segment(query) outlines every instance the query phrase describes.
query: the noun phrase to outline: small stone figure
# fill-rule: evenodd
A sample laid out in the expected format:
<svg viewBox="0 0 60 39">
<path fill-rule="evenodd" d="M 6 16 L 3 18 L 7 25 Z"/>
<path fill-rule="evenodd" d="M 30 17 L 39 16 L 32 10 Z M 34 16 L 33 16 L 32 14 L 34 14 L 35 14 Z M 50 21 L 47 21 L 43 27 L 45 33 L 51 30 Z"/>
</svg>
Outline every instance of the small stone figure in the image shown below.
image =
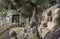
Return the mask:
<svg viewBox="0 0 60 39">
<path fill-rule="evenodd" d="M 17 35 L 15 31 L 11 30 L 9 33 L 10 38 L 13 39 L 17 39 Z"/>
</svg>

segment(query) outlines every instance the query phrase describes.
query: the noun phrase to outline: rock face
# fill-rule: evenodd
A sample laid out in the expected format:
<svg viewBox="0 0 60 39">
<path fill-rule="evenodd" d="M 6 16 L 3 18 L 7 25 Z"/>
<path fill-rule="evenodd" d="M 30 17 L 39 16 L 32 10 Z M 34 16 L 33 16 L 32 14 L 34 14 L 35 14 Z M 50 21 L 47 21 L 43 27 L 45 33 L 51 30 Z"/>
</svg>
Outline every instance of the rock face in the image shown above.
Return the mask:
<svg viewBox="0 0 60 39">
<path fill-rule="evenodd" d="M 60 23 L 59 25 L 60 21 L 60 8 L 56 8 L 58 9 L 55 9 L 54 14 L 53 12 L 54 16 L 52 22 L 55 23 L 50 26 L 52 30 L 53 28 L 54 30 L 54 32 L 51 32 L 48 34 L 47 35 L 44 39 L 48 39 L 49 36 L 49 39 L 58 39 L 60 36 L 59 32 L 60 30 Z M 58 34 L 57 35 L 57 33 L 58 33 Z"/>
<path fill-rule="evenodd" d="M 59 23 L 60 23 L 60 8 L 57 7 L 58 5 L 53 6 L 51 8 L 48 9 L 45 12 L 44 11 L 42 15 L 43 17 L 42 17 L 42 21 L 40 27 L 38 29 L 42 38 L 44 38 L 44 39 L 58 39 L 60 36 L 59 36 L 60 34 L 58 32 L 59 32 L 60 24 Z M 53 30 L 54 32 L 52 32 Z M 54 37 L 54 36 L 56 36 Z M 57 31 L 56 30 L 57 30 Z M 58 34 L 57 34 L 58 33 Z M 58 34 L 59 34 L 59 35 Z M 56 38 L 55 38 L 56 37 Z"/>
<path fill-rule="evenodd" d="M 59 18 L 60 18 L 60 13 L 59 12 L 60 12 L 60 8 L 57 8 L 57 5 L 53 6 L 45 11 L 43 13 L 42 15 L 43 17 L 42 17 L 41 25 L 39 26 L 38 30 L 41 37 L 44 39 L 53 39 L 55 35 L 56 36 L 56 34 L 55 33 L 58 33 L 57 35 L 58 37 L 55 38 L 57 39 L 59 37 L 60 34 L 58 32 L 60 31 L 58 28 L 59 28 L 60 25 L 59 24 L 60 23 L 60 19 Z M 37 30 L 35 25 L 32 25 L 33 27 L 30 26 L 29 25 L 24 28 L 24 31 L 19 33 L 19 35 L 18 35 L 18 39 L 39 39 L 37 35 Z M 51 35 L 50 32 L 52 32 Z M 53 37 L 50 37 L 52 35 Z M 57 29 L 57 31 L 55 31 Z M 54 31 L 53 33 L 52 31 Z M 49 38 L 48 37 L 49 37 Z"/>
</svg>

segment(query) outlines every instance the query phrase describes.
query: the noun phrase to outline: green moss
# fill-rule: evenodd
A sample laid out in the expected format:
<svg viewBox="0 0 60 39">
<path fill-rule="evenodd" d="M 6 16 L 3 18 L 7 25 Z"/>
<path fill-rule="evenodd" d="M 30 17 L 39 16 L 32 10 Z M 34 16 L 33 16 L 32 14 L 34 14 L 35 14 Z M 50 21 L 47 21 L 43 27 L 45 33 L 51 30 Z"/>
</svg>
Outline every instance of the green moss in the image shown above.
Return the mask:
<svg viewBox="0 0 60 39">
<path fill-rule="evenodd" d="M 2 39 L 6 37 L 8 32 L 9 31 L 7 31 L 3 32 L 0 36 L 0 39 Z"/>
<path fill-rule="evenodd" d="M 30 39 L 39 39 L 37 35 L 34 35 L 33 38 Z"/>
</svg>

